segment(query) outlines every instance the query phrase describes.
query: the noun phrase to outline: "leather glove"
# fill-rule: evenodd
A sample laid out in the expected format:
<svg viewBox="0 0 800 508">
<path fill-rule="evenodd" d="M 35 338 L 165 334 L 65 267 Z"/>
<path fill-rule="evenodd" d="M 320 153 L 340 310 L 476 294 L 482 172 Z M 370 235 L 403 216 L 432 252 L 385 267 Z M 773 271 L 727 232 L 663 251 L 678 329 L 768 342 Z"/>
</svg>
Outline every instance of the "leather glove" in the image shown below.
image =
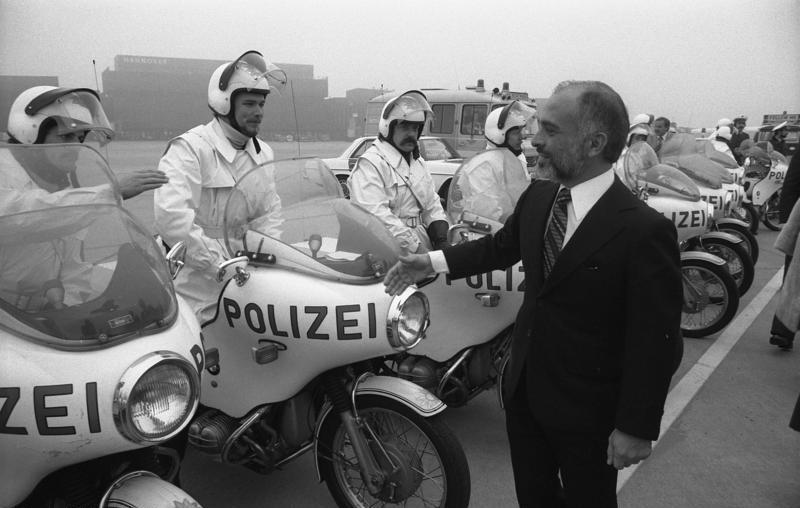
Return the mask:
<svg viewBox="0 0 800 508">
<path fill-rule="evenodd" d="M 449 225 L 447 221 L 441 220 L 437 220 L 428 225 L 427 230 L 428 235 L 435 250 L 439 250 L 449 246 L 448 239 L 448 233 Z"/>
</svg>

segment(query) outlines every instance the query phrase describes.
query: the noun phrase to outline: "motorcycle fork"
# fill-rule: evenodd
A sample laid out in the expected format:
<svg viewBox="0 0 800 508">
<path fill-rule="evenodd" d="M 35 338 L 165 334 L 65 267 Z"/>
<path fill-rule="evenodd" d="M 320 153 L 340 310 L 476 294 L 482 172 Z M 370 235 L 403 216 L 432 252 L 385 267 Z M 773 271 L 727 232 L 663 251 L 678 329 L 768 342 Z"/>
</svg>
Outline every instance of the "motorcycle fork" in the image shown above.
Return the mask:
<svg viewBox="0 0 800 508">
<path fill-rule="evenodd" d="M 355 396 L 358 385 L 362 378 L 371 374 L 366 372 L 358 378 L 350 390 L 350 397 L 348 398 L 347 389 L 342 382 L 341 378 L 332 374 L 325 377 L 324 382 L 326 391 L 331 400 L 334 410 L 339 416 L 349 438 L 358 462 L 360 474 L 368 490 L 372 495 L 376 495 L 382 491 L 388 475 L 381 467 L 372 451 L 365 432 L 369 435 L 393 470 L 397 469 L 397 465 L 393 461 L 374 432 L 366 421 L 362 420 L 358 415 L 355 403 Z"/>
</svg>

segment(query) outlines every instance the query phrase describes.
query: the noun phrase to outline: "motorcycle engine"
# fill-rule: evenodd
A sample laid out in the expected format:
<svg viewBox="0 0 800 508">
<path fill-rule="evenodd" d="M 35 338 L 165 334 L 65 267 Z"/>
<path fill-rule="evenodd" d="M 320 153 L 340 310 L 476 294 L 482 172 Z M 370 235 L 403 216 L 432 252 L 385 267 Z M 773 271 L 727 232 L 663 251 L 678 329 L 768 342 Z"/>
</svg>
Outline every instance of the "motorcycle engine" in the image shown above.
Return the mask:
<svg viewBox="0 0 800 508">
<path fill-rule="evenodd" d="M 416 356 L 410 355 L 398 364 L 398 376 L 421 386 L 431 391 L 435 391 L 438 385 L 437 363 L 429 358 L 422 356 Z"/>
<path fill-rule="evenodd" d="M 213 410 L 209 410 L 193 421 L 189 428 L 189 435 L 188 440 L 193 446 L 206 453 L 213 454 L 217 454 L 221 453 L 224 445 L 236 428 L 237 423 L 235 419 L 223 413 Z"/>
</svg>

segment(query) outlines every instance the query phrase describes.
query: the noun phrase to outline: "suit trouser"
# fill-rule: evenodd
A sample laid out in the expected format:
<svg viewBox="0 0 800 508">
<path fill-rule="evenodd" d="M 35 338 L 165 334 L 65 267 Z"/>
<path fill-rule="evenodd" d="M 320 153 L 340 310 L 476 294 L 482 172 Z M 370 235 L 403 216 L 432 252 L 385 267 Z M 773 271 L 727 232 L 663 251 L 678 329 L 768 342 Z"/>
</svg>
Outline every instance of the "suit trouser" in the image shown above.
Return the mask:
<svg viewBox="0 0 800 508">
<path fill-rule="evenodd" d="M 532 413 L 528 401 L 525 376 L 523 372 L 516 391 L 506 402 L 506 422 L 509 439 L 517 499 L 521 508 L 550 508 L 564 506 L 571 508 L 617 508 L 616 492 L 617 470 L 606 463 L 609 431 L 596 433 L 574 432 L 542 425 Z"/>
</svg>

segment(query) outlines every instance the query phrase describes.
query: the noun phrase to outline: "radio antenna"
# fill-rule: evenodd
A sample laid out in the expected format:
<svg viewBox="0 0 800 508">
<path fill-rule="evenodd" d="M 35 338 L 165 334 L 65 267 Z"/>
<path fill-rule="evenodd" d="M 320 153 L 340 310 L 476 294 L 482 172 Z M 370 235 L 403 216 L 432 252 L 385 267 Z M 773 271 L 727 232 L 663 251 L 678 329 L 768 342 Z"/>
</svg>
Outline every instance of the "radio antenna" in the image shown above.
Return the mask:
<svg viewBox="0 0 800 508">
<path fill-rule="evenodd" d="M 99 96 L 100 92 L 99 85 L 96 67 L 96 63 L 95 59 L 92 59 L 92 61 L 94 76 L 96 86 L 96 90 Z"/>
<path fill-rule="evenodd" d="M 289 81 L 292 101 L 292 107 L 294 115 L 295 125 L 295 132 L 297 147 L 297 154 L 300 158 L 300 144 L 299 125 L 297 117 L 297 112 L 292 80 Z"/>
</svg>

